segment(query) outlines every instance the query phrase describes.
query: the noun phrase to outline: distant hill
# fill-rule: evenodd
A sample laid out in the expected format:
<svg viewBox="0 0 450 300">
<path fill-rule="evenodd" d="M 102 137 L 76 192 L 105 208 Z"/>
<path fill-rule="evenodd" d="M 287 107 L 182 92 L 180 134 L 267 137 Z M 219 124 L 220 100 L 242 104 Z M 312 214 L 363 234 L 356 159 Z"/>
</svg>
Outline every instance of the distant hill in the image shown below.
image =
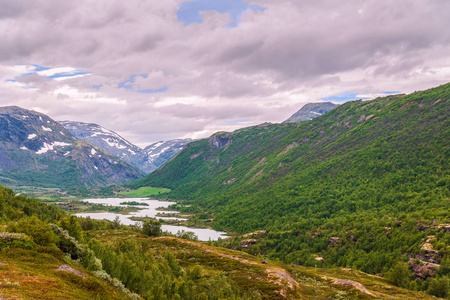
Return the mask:
<svg viewBox="0 0 450 300">
<path fill-rule="evenodd" d="M 128 141 L 115 132 L 107 129 L 97 124 L 71 121 L 59 121 L 71 134 L 80 139 L 88 142 L 124 160 L 147 174 L 155 170 L 183 148 L 184 145 L 191 141 L 190 139 L 166 141 L 154 143 L 144 149 L 137 146 Z"/>
<path fill-rule="evenodd" d="M 265 229 L 269 231 L 258 243 L 261 253 L 290 263 L 315 266 L 319 256 L 325 266 L 349 266 L 374 274 L 388 271 L 403 255 L 433 262 L 449 259 L 450 246 L 445 224 L 449 224 L 450 194 L 450 83 L 436 88 L 407 95 L 394 95 L 367 101 L 352 101 L 344 103 L 319 118 L 299 123 L 267 124 L 241 129 L 230 133 L 217 133 L 209 138 L 190 143 L 172 160 L 150 175 L 130 184 L 131 187 L 149 186 L 171 188 L 168 198 L 185 200 L 194 210 L 214 213 L 213 228 L 242 233 Z M 428 235 L 433 237 L 433 244 L 439 252 L 428 251 L 428 257 L 422 256 Z M 240 247 L 237 243 L 230 243 L 230 247 Z"/>
<path fill-rule="evenodd" d="M 309 103 L 305 105 L 298 111 L 289 118 L 282 123 L 289 123 L 305 121 L 311 120 L 330 111 L 340 105 L 329 102 L 320 102 L 318 103 Z"/>
<path fill-rule="evenodd" d="M 104 186 L 114 184 L 123 184 L 140 178 L 143 174 L 138 170 L 108 153 L 84 141 L 77 139 L 61 125 L 44 114 L 14 106 L 0 107 L 0 183 L 7 185 L 24 185 L 62 187 L 75 186 Z"/>
</svg>

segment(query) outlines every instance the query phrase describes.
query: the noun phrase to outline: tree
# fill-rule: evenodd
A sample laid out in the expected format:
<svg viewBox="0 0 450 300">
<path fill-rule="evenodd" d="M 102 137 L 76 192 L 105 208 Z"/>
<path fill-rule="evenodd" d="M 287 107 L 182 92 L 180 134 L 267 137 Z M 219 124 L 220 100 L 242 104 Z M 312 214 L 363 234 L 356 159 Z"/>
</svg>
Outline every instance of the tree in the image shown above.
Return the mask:
<svg viewBox="0 0 450 300">
<path fill-rule="evenodd" d="M 143 224 L 142 229 L 142 233 L 148 236 L 153 237 L 160 236 L 162 232 L 161 228 L 161 224 L 159 221 L 155 220 L 150 220 L 148 221 L 144 221 Z"/>
<path fill-rule="evenodd" d="M 444 276 L 437 279 L 433 278 L 430 283 L 427 292 L 431 295 L 438 297 L 445 298 L 448 296 L 450 288 L 449 279 L 448 277 Z"/>
<path fill-rule="evenodd" d="M 401 262 L 398 262 L 388 271 L 387 276 L 388 280 L 399 287 L 408 288 L 411 275 L 412 275 L 412 271 L 409 269 L 409 265 L 407 263 L 403 262 L 399 261 Z"/>
</svg>

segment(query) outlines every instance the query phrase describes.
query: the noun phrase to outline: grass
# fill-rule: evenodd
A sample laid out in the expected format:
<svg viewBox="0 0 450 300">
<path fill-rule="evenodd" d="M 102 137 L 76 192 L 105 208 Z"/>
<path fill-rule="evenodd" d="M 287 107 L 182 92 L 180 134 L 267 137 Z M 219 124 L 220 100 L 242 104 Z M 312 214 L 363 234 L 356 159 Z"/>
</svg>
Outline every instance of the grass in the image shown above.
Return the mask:
<svg viewBox="0 0 450 300">
<path fill-rule="evenodd" d="M 161 194 L 162 193 L 166 193 L 170 192 L 170 189 L 163 188 L 147 187 L 143 187 L 136 190 L 130 190 L 124 191 L 117 193 L 121 196 L 136 198 L 143 197 L 149 197 L 155 195 Z"/>
<path fill-rule="evenodd" d="M 119 290 L 102 280 L 96 277 L 90 272 L 73 262 L 66 260 L 58 249 L 45 247 L 37 247 L 36 249 L 27 250 L 18 248 L 4 249 L 0 249 L 0 278 L 2 278 L 2 284 L 0 286 L 0 298 L 3 299 L 113 299 L 124 299 L 125 297 Z M 72 273 L 65 271 L 58 271 L 55 269 L 64 264 L 69 265 L 87 275 L 87 278 L 82 278 Z M 3 284 L 5 282 L 9 282 L 12 284 Z"/>
</svg>

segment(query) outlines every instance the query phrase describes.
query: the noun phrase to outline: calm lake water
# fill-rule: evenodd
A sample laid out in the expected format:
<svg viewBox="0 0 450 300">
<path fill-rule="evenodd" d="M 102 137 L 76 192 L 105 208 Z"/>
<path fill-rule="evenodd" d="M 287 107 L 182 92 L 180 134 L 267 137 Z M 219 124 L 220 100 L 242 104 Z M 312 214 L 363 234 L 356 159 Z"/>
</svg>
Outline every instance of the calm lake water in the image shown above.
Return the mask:
<svg viewBox="0 0 450 300">
<path fill-rule="evenodd" d="M 104 198 L 102 199 L 85 199 L 81 200 L 84 201 L 95 204 L 100 204 L 114 206 L 129 206 L 127 205 L 121 205 L 120 202 L 136 202 L 148 204 L 148 206 L 141 205 L 133 206 L 134 207 L 139 208 L 139 211 L 131 213 L 127 215 L 109 212 L 101 213 L 80 213 L 74 215 L 81 217 L 89 217 L 93 219 L 105 219 L 113 221 L 118 215 L 122 225 L 136 225 L 140 223 L 129 218 L 134 217 L 151 217 L 159 219 L 168 219 L 185 220 L 185 218 L 169 217 L 156 217 L 156 214 L 169 213 L 177 213 L 173 211 L 167 211 L 155 210 L 158 208 L 166 208 L 170 205 L 176 202 L 153 200 L 146 198 Z M 213 241 L 219 238 L 226 238 L 226 232 L 221 232 L 210 229 L 195 228 L 191 228 L 183 226 L 167 225 L 162 225 L 162 230 L 170 232 L 174 234 L 181 230 L 193 232 L 197 235 L 199 240 L 204 241 L 212 240 Z"/>
</svg>

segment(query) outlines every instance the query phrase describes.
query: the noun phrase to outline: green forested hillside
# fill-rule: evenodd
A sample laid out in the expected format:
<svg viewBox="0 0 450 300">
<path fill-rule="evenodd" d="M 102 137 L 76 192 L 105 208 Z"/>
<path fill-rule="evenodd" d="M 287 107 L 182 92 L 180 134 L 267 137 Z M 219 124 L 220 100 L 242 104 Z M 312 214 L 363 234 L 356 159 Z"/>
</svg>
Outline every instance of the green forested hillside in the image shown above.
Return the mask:
<svg viewBox="0 0 450 300">
<path fill-rule="evenodd" d="M 280 262 L 267 260 L 245 253 L 213 246 L 171 236 L 148 236 L 149 232 L 136 228 L 121 226 L 119 222 L 96 221 L 69 216 L 54 206 L 49 206 L 37 200 L 15 195 L 13 191 L 0 187 L 0 299 L 211 299 L 387 299 L 432 299 L 429 295 L 393 286 L 384 279 L 348 269 L 328 269 L 288 266 Z"/>
<path fill-rule="evenodd" d="M 440 252 L 436 256 L 438 262 L 448 261 L 450 241 L 448 231 L 444 228 L 450 221 L 449 213 L 450 209 L 450 83 L 436 88 L 407 95 L 398 95 L 367 101 L 350 101 L 313 120 L 296 124 L 265 124 L 228 133 L 219 133 L 206 140 L 194 142 L 163 167 L 143 179 L 133 183 L 132 187 L 151 186 L 170 188 L 169 198 L 184 199 L 199 210 L 215 212 L 213 227 L 243 233 L 264 229 L 268 230 L 258 241 L 256 251 L 292 263 L 316 266 L 318 257 L 324 258 L 320 262 L 327 266 L 337 265 L 353 267 L 372 273 L 385 273 L 399 261 L 426 254 L 421 248 L 428 236 L 435 236 L 430 241 Z M 240 247 L 238 242 L 233 247 Z"/>
</svg>

